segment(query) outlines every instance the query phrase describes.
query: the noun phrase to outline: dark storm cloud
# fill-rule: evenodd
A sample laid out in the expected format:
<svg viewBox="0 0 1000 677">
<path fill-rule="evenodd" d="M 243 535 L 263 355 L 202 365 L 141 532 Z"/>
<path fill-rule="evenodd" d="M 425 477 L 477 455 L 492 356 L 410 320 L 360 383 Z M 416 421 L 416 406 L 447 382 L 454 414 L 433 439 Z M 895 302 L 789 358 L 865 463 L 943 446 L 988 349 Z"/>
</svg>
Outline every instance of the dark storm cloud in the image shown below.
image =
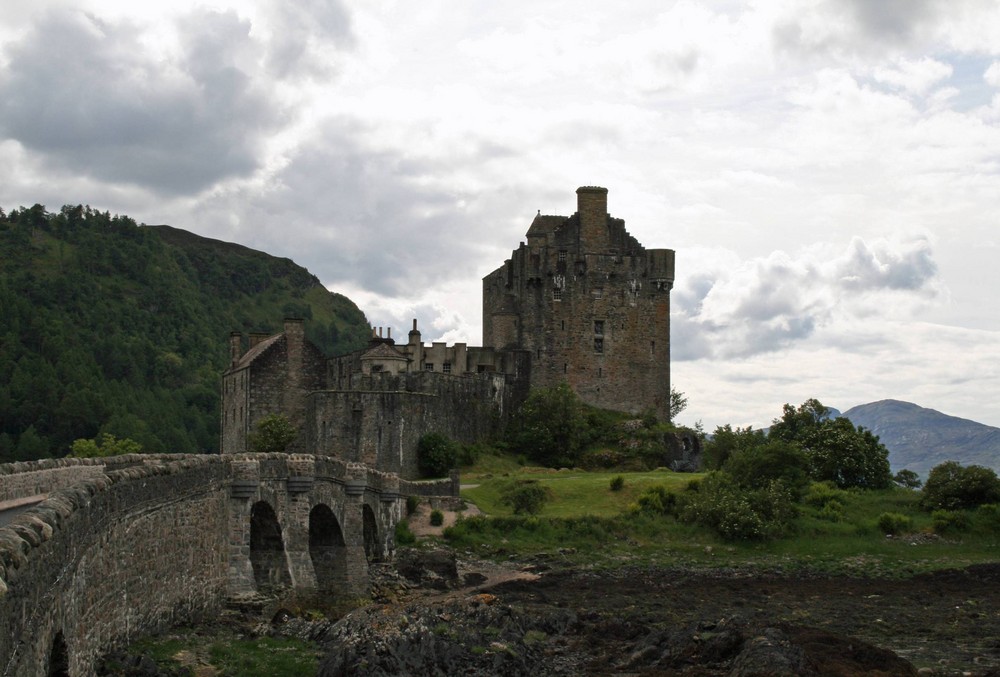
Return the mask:
<svg viewBox="0 0 1000 677">
<path fill-rule="evenodd" d="M 0 136 L 13 139 L 39 156 L 51 172 L 82 174 L 98 180 L 133 184 L 161 194 L 196 193 L 227 177 L 248 175 L 257 168 L 260 139 L 281 119 L 277 107 L 239 66 L 241 54 L 254 50 L 249 37 L 249 24 L 232 13 L 200 11 L 181 22 L 182 56 L 172 63 L 150 53 L 138 38 L 138 27 L 125 23 L 110 23 L 82 14 L 47 14 L 21 39 L 5 48 L 7 65 L 0 73 Z"/>
<path fill-rule="evenodd" d="M 321 55 L 316 53 L 315 47 L 326 44 L 341 47 L 352 47 L 355 43 L 350 16 L 341 3 L 334 0 L 298 0 L 294 2 L 272 3 L 269 19 L 272 34 L 268 47 L 268 67 L 273 74 L 283 78 L 300 73 L 323 73 L 333 65 L 323 61 Z"/>
<path fill-rule="evenodd" d="M 927 240 L 894 245 L 884 242 L 870 245 L 855 237 L 842 255 L 832 259 L 825 259 L 816 251 L 807 251 L 794 259 L 781 252 L 734 267 L 719 267 L 712 271 L 702 271 L 679 285 L 674 294 L 673 358 L 679 360 L 719 357 L 742 357 L 779 350 L 809 337 L 836 314 L 866 316 L 890 303 L 898 307 L 935 293 L 937 269 Z"/>
<path fill-rule="evenodd" d="M 802 55 L 862 54 L 881 52 L 906 45 L 934 26 L 936 20 L 954 4 L 938 0 L 826 0 L 815 5 L 804 4 L 799 7 L 799 14 L 777 22 L 773 30 L 775 45 L 780 50 Z"/>
</svg>

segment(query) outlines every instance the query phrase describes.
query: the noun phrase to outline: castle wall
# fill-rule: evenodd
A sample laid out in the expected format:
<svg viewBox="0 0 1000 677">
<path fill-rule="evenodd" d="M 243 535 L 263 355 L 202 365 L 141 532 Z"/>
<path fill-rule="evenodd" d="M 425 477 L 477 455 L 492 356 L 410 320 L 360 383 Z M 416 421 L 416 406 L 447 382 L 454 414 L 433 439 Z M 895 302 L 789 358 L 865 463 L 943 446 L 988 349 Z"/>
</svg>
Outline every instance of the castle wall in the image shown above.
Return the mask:
<svg viewBox="0 0 1000 677">
<path fill-rule="evenodd" d="M 46 494 L 69 486 L 82 480 L 95 478 L 103 475 L 105 471 L 105 459 L 69 459 L 63 458 L 14 463 L 0 465 L 0 502 L 11 501 Z"/>
<path fill-rule="evenodd" d="M 394 472 L 408 478 L 418 477 L 416 450 L 420 437 L 431 432 L 438 432 L 461 442 L 471 443 L 495 434 L 515 405 L 515 398 L 523 395 L 516 387 L 510 387 L 502 372 L 460 376 L 426 372 L 414 372 L 400 375 L 380 374 L 355 378 L 349 389 L 312 393 L 309 419 L 312 423 L 309 437 L 317 452 L 367 464 L 386 472 Z"/>
<path fill-rule="evenodd" d="M 670 367 L 669 356 L 669 294 L 674 278 L 674 251 L 645 249 L 625 230 L 624 222 L 606 214 L 606 189 L 582 188 L 578 191 L 580 211 L 572 217 L 537 216 L 528 233 L 528 245 L 522 244 L 501 267 L 483 278 L 483 334 L 498 345 L 516 346 L 532 354 L 531 386 L 547 388 L 566 381 L 583 401 L 590 405 L 637 414 L 651 408 L 662 421 L 669 418 Z"/>
</svg>

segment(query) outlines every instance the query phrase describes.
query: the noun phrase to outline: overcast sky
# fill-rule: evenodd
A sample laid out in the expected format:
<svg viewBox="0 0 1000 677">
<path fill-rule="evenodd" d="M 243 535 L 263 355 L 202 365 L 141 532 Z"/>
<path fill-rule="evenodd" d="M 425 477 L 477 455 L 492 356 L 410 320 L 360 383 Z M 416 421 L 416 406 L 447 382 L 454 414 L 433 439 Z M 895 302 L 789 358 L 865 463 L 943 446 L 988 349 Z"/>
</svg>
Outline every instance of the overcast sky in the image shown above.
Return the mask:
<svg viewBox="0 0 1000 677">
<path fill-rule="evenodd" d="M 993 0 L 644 1 L 324 0 L 213 2 L 106 0 L 7 2 L 0 16 L 0 206 L 84 204 L 290 257 L 362 307 L 371 323 L 403 335 L 417 316 L 425 339 L 481 343 L 481 280 L 517 247 L 535 213 L 571 215 L 578 185 L 607 186 L 610 209 L 646 247 L 677 250 L 677 277 L 672 298 L 673 384 L 690 398 L 680 423 L 766 425 L 789 403 L 815 397 L 838 409 L 892 397 L 1000 427 L 1000 4 Z"/>
</svg>

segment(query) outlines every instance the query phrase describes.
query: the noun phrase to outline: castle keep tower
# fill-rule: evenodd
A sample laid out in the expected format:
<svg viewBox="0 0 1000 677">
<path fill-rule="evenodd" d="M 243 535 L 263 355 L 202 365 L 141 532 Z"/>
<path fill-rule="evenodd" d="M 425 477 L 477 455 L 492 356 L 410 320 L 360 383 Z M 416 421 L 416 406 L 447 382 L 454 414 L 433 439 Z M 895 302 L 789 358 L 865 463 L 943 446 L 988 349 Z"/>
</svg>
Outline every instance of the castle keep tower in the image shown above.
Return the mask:
<svg viewBox="0 0 1000 677">
<path fill-rule="evenodd" d="M 583 401 L 594 406 L 636 414 L 652 408 L 661 420 L 668 420 L 670 384 L 669 295 L 674 279 L 674 250 L 645 248 L 625 230 L 624 221 L 610 216 L 607 211 L 607 188 L 582 187 L 577 190 L 578 209 L 571 217 L 537 215 L 527 231 L 526 238 L 502 266 L 483 278 L 483 342 L 498 350 L 519 349 L 531 352 L 531 386 L 548 387 L 566 381 Z"/>
</svg>

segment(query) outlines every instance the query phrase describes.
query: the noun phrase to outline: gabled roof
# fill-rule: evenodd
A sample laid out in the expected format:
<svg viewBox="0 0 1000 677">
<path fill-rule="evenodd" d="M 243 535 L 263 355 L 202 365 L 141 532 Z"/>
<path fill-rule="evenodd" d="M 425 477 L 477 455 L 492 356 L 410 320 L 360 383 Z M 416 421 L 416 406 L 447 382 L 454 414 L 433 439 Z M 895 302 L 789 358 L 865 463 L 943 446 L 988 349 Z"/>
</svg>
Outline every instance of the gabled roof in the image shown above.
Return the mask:
<svg viewBox="0 0 1000 677">
<path fill-rule="evenodd" d="M 283 332 L 269 337 L 261 341 L 256 345 L 241 356 L 237 363 L 230 368 L 230 370 L 243 368 L 247 366 L 264 353 L 285 336 Z"/>
<path fill-rule="evenodd" d="M 363 353 L 360 358 L 362 360 L 381 359 L 404 360 L 408 360 L 408 357 L 387 343 L 379 343 L 374 346 Z"/>
<path fill-rule="evenodd" d="M 537 236 L 542 236 L 553 231 L 564 223 L 568 217 L 555 215 L 544 215 L 538 214 L 534 219 L 527 232 L 526 237 Z"/>
</svg>

